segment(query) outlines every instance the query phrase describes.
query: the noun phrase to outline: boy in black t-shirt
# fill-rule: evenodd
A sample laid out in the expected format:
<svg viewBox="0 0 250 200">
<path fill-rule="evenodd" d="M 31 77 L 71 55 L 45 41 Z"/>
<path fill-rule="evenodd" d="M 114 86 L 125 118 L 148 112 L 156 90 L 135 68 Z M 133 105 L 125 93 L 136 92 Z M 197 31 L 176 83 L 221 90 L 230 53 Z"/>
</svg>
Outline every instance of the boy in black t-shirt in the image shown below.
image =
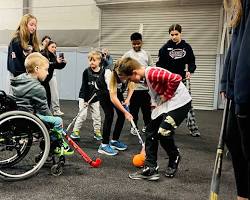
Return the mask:
<svg viewBox="0 0 250 200">
<path fill-rule="evenodd" d="M 101 65 L 102 56 L 100 52 L 98 51 L 91 51 L 88 55 L 89 64 L 88 68 L 84 70 L 82 77 L 82 83 L 81 88 L 79 94 L 79 110 L 84 109 L 81 113 L 79 115 L 76 120 L 71 137 L 72 139 L 79 140 L 80 138 L 80 129 L 82 125 L 83 121 L 85 121 L 87 117 L 87 110 L 89 109 L 85 109 L 83 108 L 87 105 L 90 110 L 93 121 L 94 133 L 94 137 L 97 141 L 102 139 L 102 135 L 100 130 L 101 128 L 101 121 L 100 108 L 99 103 L 96 96 L 88 105 L 87 104 L 87 103 L 95 93 L 95 83 L 100 74 L 102 70 Z"/>
</svg>

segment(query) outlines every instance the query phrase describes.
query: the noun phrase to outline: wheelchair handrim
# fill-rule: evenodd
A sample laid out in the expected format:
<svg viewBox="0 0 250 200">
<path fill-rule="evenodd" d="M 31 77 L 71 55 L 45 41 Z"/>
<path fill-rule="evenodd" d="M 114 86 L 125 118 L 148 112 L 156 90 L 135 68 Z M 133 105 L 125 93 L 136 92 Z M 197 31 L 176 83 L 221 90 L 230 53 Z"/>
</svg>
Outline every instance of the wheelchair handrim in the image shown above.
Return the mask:
<svg viewBox="0 0 250 200">
<path fill-rule="evenodd" d="M 46 128 L 39 118 L 29 113 L 22 111 L 11 111 L 0 115 L 0 125 L 7 121 L 7 120 L 16 119 L 25 119 L 30 120 L 37 125 L 42 132 L 44 137 L 45 143 L 46 144 L 50 144 L 50 141 L 49 134 Z M 49 145 L 46 146 L 48 147 L 44 149 L 43 155 L 39 162 L 35 165 L 35 167 L 28 171 L 22 174 L 16 175 L 6 173 L 0 170 L 0 176 L 2 176 L 4 180 L 19 180 L 27 178 L 31 176 L 37 172 L 43 165 L 47 158 L 49 154 Z M 2 117 L 2 121 L 1 119 Z"/>
</svg>

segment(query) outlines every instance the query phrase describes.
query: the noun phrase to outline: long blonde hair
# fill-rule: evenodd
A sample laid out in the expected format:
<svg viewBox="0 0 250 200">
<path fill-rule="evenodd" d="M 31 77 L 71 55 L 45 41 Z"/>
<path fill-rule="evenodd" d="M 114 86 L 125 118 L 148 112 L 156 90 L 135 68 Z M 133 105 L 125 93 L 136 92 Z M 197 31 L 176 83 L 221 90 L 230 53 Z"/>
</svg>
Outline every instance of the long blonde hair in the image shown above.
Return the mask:
<svg viewBox="0 0 250 200">
<path fill-rule="evenodd" d="M 133 71 L 133 70 L 138 69 L 141 67 L 140 63 L 134 59 L 129 57 L 121 59 L 118 59 L 116 62 L 114 66 L 114 69 L 112 73 L 110 85 L 110 91 L 112 92 L 116 92 L 117 88 L 117 83 L 119 76 L 128 76 L 132 75 Z M 129 81 L 128 84 L 128 89 L 133 89 L 135 88 L 135 84 L 134 83 Z"/>
<path fill-rule="evenodd" d="M 227 12 L 230 19 L 229 20 L 228 26 L 229 24 L 229 26 L 234 28 L 235 27 L 239 24 L 242 14 L 242 1 L 240 0 L 224 0 L 224 5 L 226 12 Z"/>
<path fill-rule="evenodd" d="M 28 23 L 31 19 L 35 19 L 37 21 L 36 17 L 30 14 L 27 14 L 23 15 L 16 31 L 14 35 L 14 38 L 20 38 L 21 45 L 23 49 L 27 49 L 30 39 L 30 34 L 28 30 Z M 37 32 L 35 31 L 32 35 L 32 42 L 34 51 L 39 51 L 39 41 L 37 37 Z"/>
</svg>

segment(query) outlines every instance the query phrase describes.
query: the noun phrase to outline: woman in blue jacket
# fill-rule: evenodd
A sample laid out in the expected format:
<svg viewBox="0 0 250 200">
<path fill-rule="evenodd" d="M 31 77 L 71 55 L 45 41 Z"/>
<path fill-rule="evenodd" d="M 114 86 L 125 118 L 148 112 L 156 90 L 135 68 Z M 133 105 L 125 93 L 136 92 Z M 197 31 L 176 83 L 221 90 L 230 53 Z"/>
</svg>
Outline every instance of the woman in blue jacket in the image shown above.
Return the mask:
<svg viewBox="0 0 250 200">
<path fill-rule="evenodd" d="M 235 9 L 226 9 L 232 11 L 232 15 L 230 23 L 232 27 L 232 38 L 225 62 L 221 83 L 221 94 L 230 101 L 229 112 L 227 123 L 227 130 L 224 139 L 232 157 L 232 161 L 234 170 L 238 197 L 237 200 L 249 200 L 250 196 L 250 126 L 249 128 L 250 120 L 250 67 L 250 58 L 249 54 L 250 50 L 250 15 L 249 17 L 250 4 L 250 0 L 231 0 L 229 5 L 228 0 L 224 0 L 225 7 L 228 8 L 228 5 Z"/>
</svg>

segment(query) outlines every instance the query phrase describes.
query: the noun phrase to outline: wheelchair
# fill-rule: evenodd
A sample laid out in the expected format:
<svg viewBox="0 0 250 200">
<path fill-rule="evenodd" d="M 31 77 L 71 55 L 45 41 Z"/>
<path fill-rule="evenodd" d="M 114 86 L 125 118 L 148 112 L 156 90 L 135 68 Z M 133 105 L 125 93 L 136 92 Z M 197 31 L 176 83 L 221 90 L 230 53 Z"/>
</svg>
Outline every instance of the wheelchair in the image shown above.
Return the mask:
<svg viewBox="0 0 250 200">
<path fill-rule="evenodd" d="M 64 148 L 61 141 L 55 136 L 48 126 L 48 125 L 43 122 L 36 116 L 31 113 L 25 111 L 17 110 L 18 109 L 14 99 L 4 93 L 6 92 L 0 90 L 0 179 L 11 181 L 21 180 L 26 179 L 36 174 L 45 163 L 52 160 L 53 164 L 51 170 L 52 175 L 59 176 L 62 172 L 62 168 L 65 162 L 65 159 L 63 154 Z M 54 153 L 56 147 L 61 149 L 59 155 Z M 59 161 L 55 161 L 57 157 Z"/>
</svg>

